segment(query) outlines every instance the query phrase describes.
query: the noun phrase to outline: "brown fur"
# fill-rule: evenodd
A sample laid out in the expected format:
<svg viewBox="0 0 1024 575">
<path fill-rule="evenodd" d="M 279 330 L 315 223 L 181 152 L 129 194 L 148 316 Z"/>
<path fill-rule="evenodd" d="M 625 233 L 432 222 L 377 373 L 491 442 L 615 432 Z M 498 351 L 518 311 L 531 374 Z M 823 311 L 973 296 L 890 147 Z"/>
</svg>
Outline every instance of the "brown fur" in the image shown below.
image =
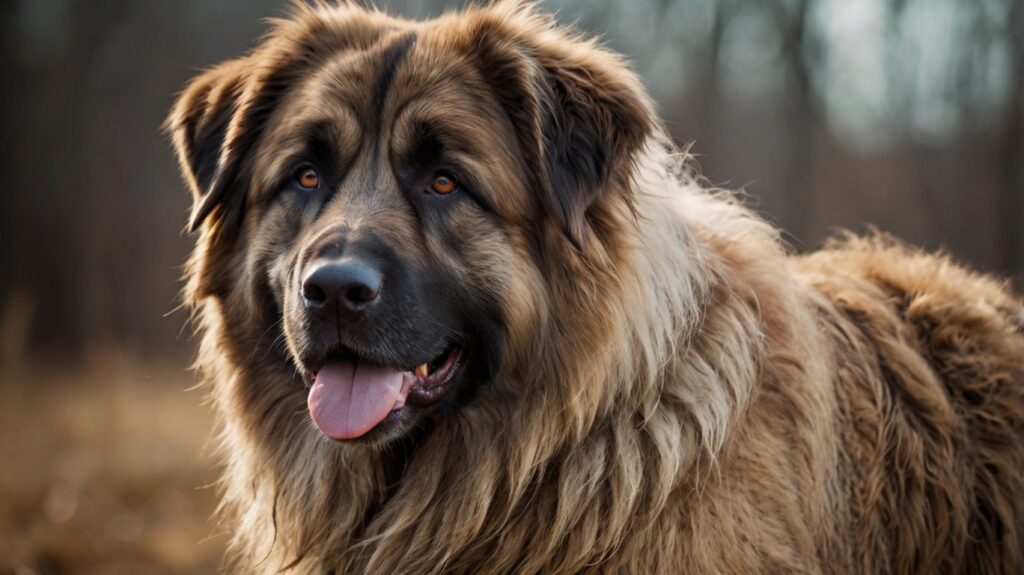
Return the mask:
<svg viewBox="0 0 1024 575">
<path fill-rule="evenodd" d="M 188 269 L 188 294 L 203 335 L 198 363 L 223 422 L 223 514 L 233 536 L 230 568 L 241 572 L 386 573 L 576 573 L 1020 573 L 1024 569 L 1024 307 L 1002 284 L 884 237 L 846 238 L 804 258 L 787 256 L 775 230 L 724 192 L 704 188 L 665 139 L 645 92 L 620 58 L 561 28 L 523 3 L 504 2 L 416 24 L 350 5 L 301 7 L 248 56 L 213 69 L 194 81 L 180 98 L 168 123 L 197 206 L 191 224 L 201 232 Z M 370 446 L 329 442 L 308 423 L 302 380 L 287 359 L 303 342 L 281 324 L 282 292 L 295 244 L 281 238 L 323 232 L 325 217 L 365 227 L 370 211 L 383 233 L 415 257 L 455 271 L 469 289 L 498 301 L 506 331 L 498 371 L 469 403 L 432 417 L 416 439 Z M 444 216 L 460 247 L 455 251 L 437 236 L 415 234 L 417 224 L 400 204 L 348 202 L 316 220 L 268 199 L 275 171 L 294 142 L 292 127 L 313 115 L 333 128 L 342 157 L 359 146 L 351 131 L 375 113 L 333 106 L 331 95 L 372 93 L 372 79 L 352 62 L 374 61 L 407 35 L 416 36 L 405 62 L 395 69 L 391 94 L 426 94 L 413 109 L 461 135 L 491 194 L 493 218 L 466 207 Z M 377 112 L 401 146 L 404 127 L 389 96 Z"/>
</svg>

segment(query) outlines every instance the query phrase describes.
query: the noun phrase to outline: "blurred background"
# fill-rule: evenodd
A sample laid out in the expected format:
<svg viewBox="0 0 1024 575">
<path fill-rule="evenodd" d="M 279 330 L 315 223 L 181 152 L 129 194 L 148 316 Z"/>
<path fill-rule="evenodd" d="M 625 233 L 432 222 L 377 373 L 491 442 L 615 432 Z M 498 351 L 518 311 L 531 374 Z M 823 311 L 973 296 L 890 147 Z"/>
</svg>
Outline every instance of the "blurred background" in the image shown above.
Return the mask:
<svg viewBox="0 0 1024 575">
<path fill-rule="evenodd" d="M 171 2 L 120 0 L 0 0 L 0 62 L 5 76 L 0 92 L 0 364 L 0 573 L 197 573 L 215 571 L 225 539 L 208 519 L 216 502 L 214 465 L 209 452 L 211 418 L 188 366 L 194 345 L 177 304 L 181 266 L 191 241 L 183 232 L 189 200 L 160 125 L 177 91 L 201 69 L 246 51 L 266 28 L 261 19 L 286 13 L 286 0 L 178 0 Z M 745 189 L 752 206 L 784 228 L 795 251 L 812 249 L 839 227 L 862 231 L 873 225 L 928 248 L 942 248 L 981 270 L 1024 284 L 1024 0 L 549 0 L 540 3 L 566 22 L 601 35 L 607 45 L 629 56 L 647 83 L 676 141 L 691 148 L 712 184 Z M 438 0 L 378 0 L 379 7 L 411 17 L 432 16 L 463 3 Z"/>
</svg>

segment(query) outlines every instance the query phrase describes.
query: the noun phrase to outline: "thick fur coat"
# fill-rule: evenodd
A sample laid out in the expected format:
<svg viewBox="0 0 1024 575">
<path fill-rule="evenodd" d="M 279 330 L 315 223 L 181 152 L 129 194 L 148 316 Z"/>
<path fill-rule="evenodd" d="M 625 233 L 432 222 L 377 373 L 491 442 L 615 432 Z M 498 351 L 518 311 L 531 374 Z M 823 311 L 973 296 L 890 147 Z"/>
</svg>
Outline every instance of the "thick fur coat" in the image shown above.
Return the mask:
<svg viewBox="0 0 1024 575">
<path fill-rule="evenodd" d="M 385 573 L 1024 573 L 1024 307 L 1005 284 L 883 236 L 843 238 L 808 256 L 791 256 L 775 229 L 723 191 L 707 188 L 670 144 L 639 81 L 619 57 L 564 29 L 526 3 L 500 2 L 417 23 L 351 5 L 299 7 L 249 55 L 203 73 L 181 96 L 167 124 L 196 202 L 192 225 L 199 232 L 186 292 L 202 335 L 198 364 L 222 423 L 223 518 L 232 537 L 228 569 L 239 572 Z M 303 231 L 343 218 L 355 229 L 354 200 L 308 213 L 271 195 L 269 171 L 296 137 L 289 130 L 307 110 L 317 109 L 335 131 L 360 122 L 327 112 L 334 92 L 373 93 L 381 66 L 387 66 L 390 91 L 377 90 L 380 125 L 388 125 L 390 97 L 417 92 L 415 79 L 427 73 L 449 104 L 425 102 L 418 109 L 463 132 L 489 211 L 464 204 L 443 214 L 444 234 L 427 229 L 430 219 L 400 203 L 374 212 L 405 251 L 451 277 L 495 319 L 485 333 L 501 333 L 458 399 L 429 410 L 399 437 L 358 443 L 331 441 L 310 424 L 301 334 L 290 325 L 289 253 L 300 251 Z M 330 71 L 364 61 L 372 73 Z M 459 90 L 443 88 L 457 74 Z"/>
</svg>

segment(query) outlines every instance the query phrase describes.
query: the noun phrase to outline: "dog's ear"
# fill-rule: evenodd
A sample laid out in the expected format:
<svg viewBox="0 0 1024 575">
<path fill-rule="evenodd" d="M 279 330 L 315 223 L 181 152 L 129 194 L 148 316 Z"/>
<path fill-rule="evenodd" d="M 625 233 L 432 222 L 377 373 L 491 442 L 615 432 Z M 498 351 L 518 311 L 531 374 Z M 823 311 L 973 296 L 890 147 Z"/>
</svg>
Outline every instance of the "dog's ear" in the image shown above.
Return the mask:
<svg viewBox="0 0 1024 575">
<path fill-rule="evenodd" d="M 375 19 L 375 14 L 361 8 L 356 1 L 294 0 L 291 19 L 271 20 L 273 28 L 262 44 L 247 56 L 221 64 L 194 79 L 179 97 L 165 123 L 165 128 L 171 135 L 182 170 L 195 198 L 189 224 L 189 231 L 196 231 L 222 202 L 238 177 L 242 162 L 260 135 L 269 116 L 283 93 L 302 73 L 334 54 L 356 47 L 366 48 L 385 31 Z"/>
<path fill-rule="evenodd" d="M 222 200 L 229 183 L 225 176 L 231 169 L 220 160 L 225 156 L 228 130 L 247 86 L 248 73 L 245 58 L 222 64 L 195 78 L 178 98 L 165 124 L 170 135 L 183 173 L 193 196 L 193 208 L 188 227 L 189 231 L 195 231 Z"/>
<path fill-rule="evenodd" d="M 526 162 L 536 170 L 543 201 L 573 243 L 581 247 L 586 234 L 588 209 L 607 193 L 624 193 L 628 191 L 633 158 L 655 131 L 657 122 L 649 99 L 639 80 L 622 58 L 596 44 L 557 27 L 549 16 L 535 12 L 531 4 L 520 2 L 500 2 L 487 10 L 475 25 L 473 50 L 477 55 L 482 73 L 504 106 L 516 130 Z"/>
<path fill-rule="evenodd" d="M 256 141 L 272 109 L 296 72 L 296 65 L 282 53 L 271 53 L 267 50 L 258 50 L 245 57 L 224 63 L 195 78 L 178 98 L 165 124 L 165 128 L 170 134 L 183 172 L 192 192 L 194 201 L 188 229 L 195 232 L 221 203 L 238 178 L 243 159 Z"/>
</svg>

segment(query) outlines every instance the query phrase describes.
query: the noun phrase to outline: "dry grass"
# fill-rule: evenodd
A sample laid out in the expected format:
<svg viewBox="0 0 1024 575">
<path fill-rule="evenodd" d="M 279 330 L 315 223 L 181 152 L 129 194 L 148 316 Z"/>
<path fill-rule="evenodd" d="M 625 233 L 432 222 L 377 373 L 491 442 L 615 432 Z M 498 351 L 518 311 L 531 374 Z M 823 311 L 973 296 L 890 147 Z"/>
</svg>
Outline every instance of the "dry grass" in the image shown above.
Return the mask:
<svg viewBox="0 0 1024 575">
<path fill-rule="evenodd" d="M 0 525 L 0 573 L 30 574 L 201 573 L 216 572 L 224 543 L 210 518 L 216 503 L 216 489 L 210 485 L 216 475 L 209 448 L 212 415 L 202 403 L 202 391 L 186 391 L 193 383 L 191 374 L 180 367 L 143 365 L 116 353 L 102 353 L 85 368 L 66 373 L 54 368 L 60 362 L 37 362 L 26 368 L 5 367 L 0 376 Z"/>
</svg>

